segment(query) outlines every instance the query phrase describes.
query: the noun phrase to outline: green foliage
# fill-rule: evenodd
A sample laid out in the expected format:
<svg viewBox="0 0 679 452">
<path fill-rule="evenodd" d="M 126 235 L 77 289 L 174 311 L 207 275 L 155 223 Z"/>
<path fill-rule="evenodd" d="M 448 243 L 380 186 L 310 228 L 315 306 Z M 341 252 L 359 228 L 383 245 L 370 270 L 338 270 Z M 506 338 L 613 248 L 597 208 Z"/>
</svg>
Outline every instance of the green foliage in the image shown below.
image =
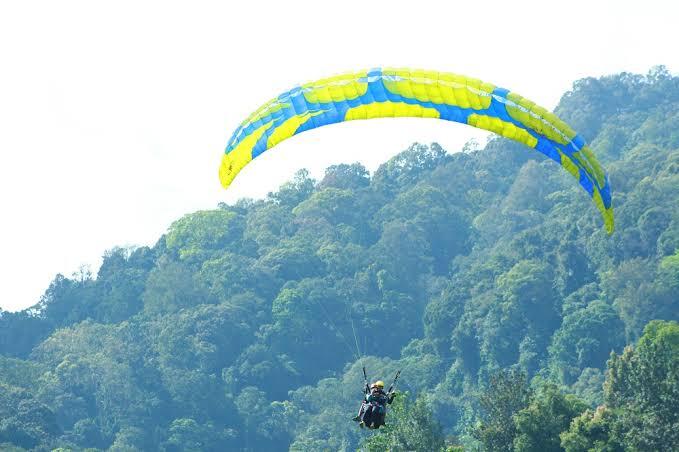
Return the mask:
<svg viewBox="0 0 679 452">
<path fill-rule="evenodd" d="M 624 446 L 618 439 L 615 425 L 614 415 L 612 411 L 603 406 L 599 406 L 595 411 L 587 410 L 578 417 L 573 420 L 568 430 L 560 433 L 561 447 L 567 452 L 586 452 L 590 451 L 599 452 L 621 452 L 625 450 Z"/>
<path fill-rule="evenodd" d="M 28 449 L 33 448 L 48 441 L 60 433 L 60 429 L 54 412 L 28 392 L 23 389 L 0 383 L 0 444 L 7 443 Z"/>
<path fill-rule="evenodd" d="M 150 272 L 142 298 L 145 311 L 151 314 L 165 314 L 175 312 L 180 309 L 207 302 L 207 293 L 188 266 L 180 262 L 164 259 Z"/>
<path fill-rule="evenodd" d="M 679 404 L 679 324 L 675 322 L 654 321 L 647 326 L 636 348 L 627 347 L 621 355 L 613 355 L 609 363 L 609 377 L 605 385 L 605 401 L 607 406 L 615 410 L 624 435 L 624 443 L 634 448 L 644 450 L 670 450 L 679 446 L 679 432 L 676 427 L 679 423 L 679 413 L 676 408 Z"/>
<path fill-rule="evenodd" d="M 35 389 L 37 380 L 44 370 L 38 363 L 0 356 L 0 382 L 8 385 L 30 389 Z"/>
<path fill-rule="evenodd" d="M 605 451 L 640 450 L 675 451 L 679 446 L 679 434 L 677 430 L 679 415 L 676 408 L 679 404 L 679 324 L 675 322 L 654 321 L 647 326 L 636 347 L 627 347 L 621 355 L 612 354 L 608 364 L 608 376 L 604 385 L 605 405 L 599 406 L 595 411 L 587 410 L 572 423 L 568 431 L 561 433 L 561 445 L 568 451 L 600 450 Z"/>
<path fill-rule="evenodd" d="M 334 225 L 338 225 L 344 223 L 351 224 L 359 222 L 361 218 L 357 216 L 356 197 L 352 191 L 348 189 L 342 190 L 331 187 L 316 191 L 307 199 L 296 206 L 292 212 L 298 218 L 304 218 L 323 219 Z"/>
<path fill-rule="evenodd" d="M 188 452 L 209 451 L 219 451 L 224 449 L 233 435 L 233 432 L 228 431 L 220 431 L 214 427 L 211 423 L 201 424 L 190 418 L 183 418 L 173 420 L 168 429 L 168 438 L 164 441 L 163 446 L 164 450 L 169 451 L 184 451 Z"/>
<path fill-rule="evenodd" d="M 559 434 L 570 427 L 571 420 L 588 408 L 586 404 L 572 395 L 563 395 L 556 386 L 546 385 L 541 388 L 528 406 L 515 414 L 514 419 L 516 430 L 516 436 L 513 442 L 514 449 L 518 451 L 533 451 L 538 452 L 561 451 Z"/>
<path fill-rule="evenodd" d="M 679 296 L 679 250 L 678 248 L 674 255 L 665 257 L 660 261 L 659 268 L 659 277 L 660 281 L 665 288 L 673 293 L 673 296 Z"/>
<path fill-rule="evenodd" d="M 603 385 L 605 380 L 605 376 L 602 370 L 594 368 L 585 368 L 576 382 L 571 387 L 574 392 L 591 406 L 597 406 L 603 403 Z"/>
<path fill-rule="evenodd" d="M 424 175 L 449 159 L 447 152 L 437 144 L 430 146 L 419 144 L 413 144 L 409 148 L 390 160 L 379 168 L 374 174 L 372 183 L 378 192 L 392 195 L 401 190 L 402 187 L 407 187 L 411 185 Z"/>
<path fill-rule="evenodd" d="M 259 264 L 254 258 L 228 252 L 204 262 L 196 276 L 196 285 L 206 288 L 209 299 L 219 302 L 224 302 L 237 295 L 250 292 L 267 298 L 275 295 L 279 287 L 279 283 L 274 276 L 271 269 Z"/>
<path fill-rule="evenodd" d="M 517 427 L 514 421 L 514 416 L 527 407 L 530 401 L 531 393 L 524 373 L 517 371 L 510 371 L 493 374 L 479 399 L 483 419 L 474 428 L 472 434 L 483 446 L 485 450 L 494 451 L 506 451 L 513 450 L 512 446 L 517 436 Z"/>
<path fill-rule="evenodd" d="M 452 450 L 484 448 L 490 450 L 661 450 L 675 447 L 677 392 L 676 322 L 679 315 L 679 79 L 660 67 L 645 75 L 625 74 L 578 81 L 558 106 L 558 112 L 588 139 L 611 173 L 617 232 L 607 237 L 589 199 L 554 162 L 498 137 L 482 148 L 471 145 L 450 155 L 439 146 L 414 144 L 370 174 L 359 164 L 331 166 L 319 183 L 304 170 L 265 199 L 241 201 L 184 216 L 152 247 L 116 248 L 106 253 L 96 276 L 84 268 L 69 277 L 57 275 L 37 305 L 19 313 L 0 312 L 0 448 L 47 450 L 338 450 L 375 449 Z M 370 433 L 351 422 L 361 396 L 363 364 L 373 378 L 388 379 L 402 368 L 401 386 L 416 402 L 398 401 L 387 417 L 388 428 Z"/>
<path fill-rule="evenodd" d="M 186 216 L 171 225 L 166 237 L 167 248 L 177 253 L 181 259 L 188 260 L 195 258 L 200 258 L 201 254 L 214 250 L 228 249 L 237 245 L 243 230 L 243 219 L 235 212 L 227 210 L 216 210 L 214 211 L 201 211 Z"/>
<path fill-rule="evenodd" d="M 293 180 L 286 183 L 275 193 L 270 193 L 269 198 L 278 204 L 285 206 L 290 209 L 292 209 L 311 195 L 315 187 L 315 181 L 309 176 L 309 172 L 305 169 L 296 172 Z"/>
<path fill-rule="evenodd" d="M 92 318 L 105 323 L 114 323 L 122 321 L 131 317 L 142 309 L 142 295 L 144 291 L 148 275 L 154 264 L 154 255 L 150 249 L 142 247 L 137 249 L 131 249 L 117 248 L 110 251 L 105 254 L 95 282 L 100 299 L 95 308 Z"/>
<path fill-rule="evenodd" d="M 613 308 L 605 303 L 597 300 L 590 303 L 585 307 L 577 310 L 565 316 L 559 330 L 554 334 L 550 348 L 551 366 L 559 381 L 569 385 L 575 382 L 585 368 L 602 367 L 604 362 L 613 350 L 620 349 L 624 343 L 623 331 L 624 325 Z"/>
<path fill-rule="evenodd" d="M 432 254 L 434 267 L 437 273 L 447 273 L 450 260 L 455 256 L 463 253 L 466 249 L 471 231 L 463 211 L 451 203 L 444 192 L 431 186 L 420 184 L 407 191 L 401 193 L 391 202 L 378 211 L 373 218 L 377 229 L 383 229 L 382 236 L 385 236 L 384 228 L 390 226 L 394 223 L 406 223 L 411 224 L 423 232 L 428 246 Z M 449 232 L 456 231 L 455 235 Z"/>
<path fill-rule="evenodd" d="M 370 186 L 370 175 L 367 169 L 362 164 L 358 163 L 333 165 L 326 169 L 324 178 L 318 184 L 320 188 L 332 187 L 345 190 L 354 190 L 358 188 L 364 188 Z"/>
</svg>

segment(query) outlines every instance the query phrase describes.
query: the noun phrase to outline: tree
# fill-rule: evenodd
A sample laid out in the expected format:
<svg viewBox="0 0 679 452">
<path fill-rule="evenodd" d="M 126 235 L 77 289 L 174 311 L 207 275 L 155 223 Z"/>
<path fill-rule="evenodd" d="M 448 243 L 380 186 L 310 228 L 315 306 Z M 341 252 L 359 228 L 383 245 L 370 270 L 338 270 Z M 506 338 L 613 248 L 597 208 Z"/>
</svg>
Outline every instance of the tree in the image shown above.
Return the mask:
<svg viewBox="0 0 679 452">
<path fill-rule="evenodd" d="M 613 354 L 609 363 L 609 373 L 604 392 L 606 405 L 616 412 L 626 446 L 643 450 L 677 450 L 679 446 L 679 412 L 677 408 L 679 404 L 679 322 L 652 321 L 645 328 L 636 348 L 627 347 L 621 355 Z"/>
<path fill-rule="evenodd" d="M 366 187 L 370 184 L 370 178 L 368 170 L 361 164 L 357 162 L 352 164 L 346 164 L 332 165 L 326 169 L 324 177 L 319 183 L 319 188 L 334 187 L 342 190 L 347 189 L 353 190 Z"/>
<path fill-rule="evenodd" d="M 440 274 L 446 274 L 449 270 L 450 262 L 455 256 L 464 252 L 467 248 L 470 232 L 468 221 L 463 211 L 454 205 L 455 200 L 448 196 L 441 190 L 426 184 L 420 184 L 400 194 L 391 202 L 378 211 L 373 218 L 374 227 L 385 234 L 385 227 L 389 227 L 390 223 L 408 223 L 414 225 L 424 232 L 433 260 L 435 271 Z"/>
<path fill-rule="evenodd" d="M 587 404 L 572 395 L 563 395 L 555 385 L 546 384 L 535 395 L 529 406 L 519 411 L 514 417 L 517 435 L 514 439 L 513 444 L 515 450 L 524 452 L 558 452 L 562 450 L 560 444 L 560 433 L 567 430 L 572 420 L 587 408 Z"/>
<path fill-rule="evenodd" d="M 561 326 L 552 337 L 552 343 L 549 348 L 551 369 L 560 382 L 570 385 L 574 383 L 585 368 L 603 368 L 606 360 L 612 351 L 620 348 L 624 345 L 623 324 L 614 308 L 599 300 L 590 303 L 584 308 L 575 311 L 565 317 Z"/>
<path fill-rule="evenodd" d="M 613 353 L 608 363 L 608 373 L 604 388 L 605 405 L 600 406 L 594 411 L 588 410 L 574 420 L 569 429 L 561 434 L 561 445 L 568 451 L 612 451 L 635 450 L 672 451 L 679 449 L 679 413 L 676 408 L 679 404 L 679 324 L 675 322 L 653 321 L 648 324 L 636 347 L 627 346 L 621 355 Z"/>
<path fill-rule="evenodd" d="M 102 265 L 98 271 L 96 283 L 98 294 L 100 298 L 94 309 L 94 319 L 106 323 L 115 323 L 123 321 L 140 311 L 143 306 L 141 298 L 148 275 L 154 264 L 154 253 L 145 247 L 135 249 L 115 248 L 105 253 Z"/>
<path fill-rule="evenodd" d="M 168 250 L 176 253 L 183 260 L 190 261 L 203 258 L 204 253 L 208 255 L 215 250 L 222 252 L 226 250 L 236 250 L 241 248 L 241 239 L 245 223 L 244 219 L 236 210 L 218 209 L 220 210 L 202 211 L 197 212 L 185 216 L 171 225 L 166 236 L 166 243 Z"/>
<path fill-rule="evenodd" d="M 496 289 L 491 292 L 498 299 L 491 302 L 483 323 L 482 358 L 491 364 L 506 367 L 520 362 L 525 371 L 532 374 L 540 367 L 540 362 L 544 357 L 544 349 L 550 335 L 557 325 L 558 316 L 555 307 L 556 294 L 553 287 L 553 273 L 546 263 L 536 260 L 521 260 L 496 279 Z"/>
<path fill-rule="evenodd" d="M 389 195 L 392 195 L 400 190 L 404 186 L 412 185 L 419 179 L 423 177 L 450 158 L 450 157 L 440 145 L 433 143 L 429 146 L 415 143 L 406 150 L 400 153 L 378 168 L 374 174 L 371 185 L 378 192 Z"/>
<path fill-rule="evenodd" d="M 587 410 L 573 420 L 568 430 L 560 433 L 561 447 L 567 452 L 587 452 L 591 451 L 602 452 L 623 452 L 625 448 L 616 436 L 615 427 L 615 416 L 612 411 L 603 406 L 599 406 L 595 411 Z"/>
<path fill-rule="evenodd" d="M 436 424 L 475 447 L 488 449 L 647 450 L 675 449 L 677 393 L 673 322 L 652 323 L 642 341 L 622 352 L 625 345 L 637 342 L 649 320 L 679 320 L 679 78 L 660 70 L 647 75 L 623 74 L 578 82 L 558 108 L 608 161 L 616 214 L 616 233 L 607 237 L 589 200 L 554 163 L 504 139 L 493 139 L 484 147 L 448 155 L 440 146 L 415 145 L 384 164 L 371 179 L 360 164 L 331 167 L 319 185 L 304 171 L 264 200 L 243 200 L 179 218 L 152 248 L 109 250 L 95 279 L 86 269 L 69 277 L 57 276 L 39 304 L 19 313 L 0 312 L 0 354 L 22 359 L 0 360 L 0 450 L 82 450 L 90 445 L 115 451 L 198 449 L 245 450 L 355 450 L 366 436 L 375 434 L 373 446 L 437 449 L 441 443 Z M 385 430 L 367 432 L 351 421 L 361 395 L 363 363 L 382 380 L 402 367 L 401 383 L 417 401 L 405 404 L 409 421 L 390 432 L 399 417 L 395 406 Z M 592 409 L 579 413 L 578 401 L 553 389 L 530 390 L 525 375 L 553 379 L 588 402 Z M 504 370 L 504 381 L 493 373 L 504 368 L 524 370 L 525 374 Z M 611 350 L 616 352 L 607 372 L 604 365 Z"/>
<path fill-rule="evenodd" d="M 211 451 L 218 451 L 225 450 L 227 442 L 235 433 L 228 430 L 222 430 L 211 423 L 201 424 L 190 418 L 181 418 L 173 420 L 168 430 L 169 435 L 164 444 L 164 449 L 168 452 L 177 452 L 181 451 L 188 452 Z"/>
<path fill-rule="evenodd" d="M 55 413 L 24 389 L 0 383 L 0 444 L 8 443 L 28 449 L 33 448 L 45 443 L 60 432 Z"/>
<path fill-rule="evenodd" d="M 160 261 L 156 267 L 150 273 L 142 296 L 145 311 L 155 315 L 175 312 L 186 307 L 202 304 L 208 301 L 207 292 L 196 279 L 193 273 L 187 265 L 166 258 Z"/>
<path fill-rule="evenodd" d="M 510 371 L 501 371 L 492 375 L 487 385 L 479 398 L 479 402 L 482 413 L 482 420 L 472 429 L 472 436 L 482 443 L 485 450 L 492 451 L 512 451 L 517 432 L 514 416 L 529 405 L 532 393 L 528 386 L 525 373 L 515 370 Z"/>
<path fill-rule="evenodd" d="M 317 220 L 322 218 L 333 225 L 346 224 L 353 224 L 358 225 L 364 221 L 359 214 L 356 195 L 353 190 L 328 187 L 322 190 L 317 190 L 307 199 L 301 202 L 293 209 L 293 213 L 297 218 L 304 219 L 304 218 Z"/>
<path fill-rule="evenodd" d="M 316 185 L 316 181 L 310 177 L 308 170 L 303 169 L 295 173 L 293 180 L 285 183 L 276 193 L 269 193 L 268 197 L 276 203 L 287 207 L 291 209 L 307 198 L 311 195 Z"/>
</svg>

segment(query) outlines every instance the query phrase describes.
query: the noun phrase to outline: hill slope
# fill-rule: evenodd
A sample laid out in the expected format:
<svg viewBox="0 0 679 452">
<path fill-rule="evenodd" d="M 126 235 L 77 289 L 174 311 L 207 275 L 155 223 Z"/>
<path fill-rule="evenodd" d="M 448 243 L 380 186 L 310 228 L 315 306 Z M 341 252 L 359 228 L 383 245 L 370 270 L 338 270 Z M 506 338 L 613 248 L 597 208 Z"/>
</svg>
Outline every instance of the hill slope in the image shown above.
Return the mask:
<svg viewBox="0 0 679 452">
<path fill-rule="evenodd" d="M 471 427 L 484 416 L 482 389 L 505 369 L 514 369 L 540 386 L 544 381 L 581 398 L 569 419 L 604 400 L 602 386 L 608 355 L 636 342 L 650 319 L 678 320 L 679 314 L 679 79 L 658 68 L 645 76 L 626 74 L 579 81 L 563 98 L 556 112 L 589 140 L 611 175 L 618 230 L 608 238 L 589 199 L 557 165 L 504 139 L 495 139 L 480 151 L 449 154 L 437 145 L 414 145 L 381 166 L 372 176 L 359 164 L 331 166 L 322 180 L 314 181 L 304 172 L 267 198 L 190 214 L 176 221 L 153 248 L 110 250 L 95 278 L 87 274 L 55 278 L 39 304 L 25 312 L 0 314 L 0 399 L 0 443 L 41 450 L 60 447 L 124 450 L 288 450 L 354 450 L 365 435 L 349 421 L 359 402 L 363 364 L 372 376 L 386 379 L 402 367 L 401 388 L 424 400 L 446 432 L 469 444 L 482 439 Z M 561 396 L 541 388 L 541 401 Z"/>
</svg>

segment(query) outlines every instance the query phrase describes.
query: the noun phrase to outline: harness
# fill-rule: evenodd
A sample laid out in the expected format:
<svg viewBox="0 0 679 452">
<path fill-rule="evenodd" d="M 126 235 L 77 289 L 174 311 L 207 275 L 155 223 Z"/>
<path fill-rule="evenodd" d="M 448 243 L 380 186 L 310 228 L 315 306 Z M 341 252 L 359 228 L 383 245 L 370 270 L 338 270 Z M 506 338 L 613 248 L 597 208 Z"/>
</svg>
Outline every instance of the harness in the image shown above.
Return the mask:
<svg viewBox="0 0 679 452">
<path fill-rule="evenodd" d="M 387 396 L 384 392 L 380 390 L 373 393 L 368 394 L 366 398 L 366 402 L 373 407 L 373 411 L 377 407 L 382 414 L 386 409 L 386 405 L 388 400 Z"/>
</svg>

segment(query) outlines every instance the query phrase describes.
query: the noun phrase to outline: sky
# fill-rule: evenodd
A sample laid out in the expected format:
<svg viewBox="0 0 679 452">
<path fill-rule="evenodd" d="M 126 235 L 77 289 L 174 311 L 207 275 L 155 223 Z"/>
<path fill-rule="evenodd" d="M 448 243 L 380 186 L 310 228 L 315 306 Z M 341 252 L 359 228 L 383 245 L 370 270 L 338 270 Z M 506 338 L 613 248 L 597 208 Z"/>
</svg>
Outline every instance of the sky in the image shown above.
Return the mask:
<svg viewBox="0 0 679 452">
<path fill-rule="evenodd" d="M 643 73 L 659 63 L 679 72 L 678 2 L 658 0 L 632 1 L 376 1 L 141 1 L 0 1 L 0 308 L 14 312 L 35 304 L 58 273 L 69 276 L 84 266 L 96 274 L 103 253 L 117 246 L 152 246 L 174 221 L 187 214 L 245 197 L 259 198 L 276 189 L 300 168 L 308 168 L 315 177 L 321 177 L 327 165 L 361 161 L 370 171 L 414 142 L 437 142 L 453 153 L 471 139 L 484 142 L 486 134 L 469 127 L 435 120 L 407 119 L 361 121 L 330 126 L 291 138 L 248 165 L 227 192 L 219 186 L 217 170 L 226 142 L 241 121 L 264 102 L 300 83 L 339 73 L 383 66 L 413 67 L 459 73 L 509 88 L 551 110 L 576 79 L 625 71 Z"/>
</svg>

